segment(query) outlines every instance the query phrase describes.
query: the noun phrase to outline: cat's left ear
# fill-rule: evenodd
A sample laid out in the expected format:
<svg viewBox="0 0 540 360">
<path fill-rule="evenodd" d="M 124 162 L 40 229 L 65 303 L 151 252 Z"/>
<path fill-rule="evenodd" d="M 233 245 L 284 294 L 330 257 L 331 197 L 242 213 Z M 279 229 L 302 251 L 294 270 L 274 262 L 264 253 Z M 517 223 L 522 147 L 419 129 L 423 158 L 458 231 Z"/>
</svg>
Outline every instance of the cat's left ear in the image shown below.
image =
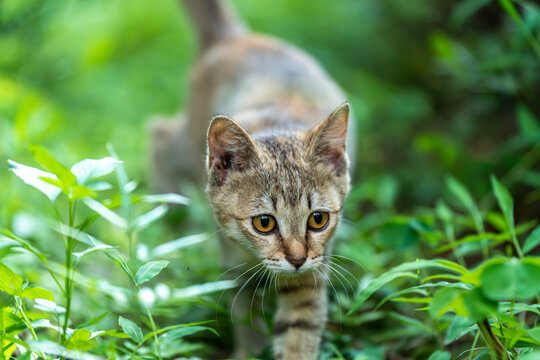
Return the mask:
<svg viewBox="0 0 540 360">
<path fill-rule="evenodd" d="M 308 151 L 308 155 L 311 161 L 316 162 L 322 162 L 333 166 L 338 175 L 347 170 L 348 161 L 346 153 L 346 142 L 350 107 L 349 103 L 344 103 L 337 108 L 321 123 L 310 130 L 307 135 L 309 146 Z"/>
<path fill-rule="evenodd" d="M 216 116 L 212 120 L 208 130 L 207 139 L 208 150 L 207 159 L 207 165 L 212 179 L 219 186 L 223 184 L 231 172 L 244 170 L 251 166 L 258 161 L 257 148 L 255 144 L 247 132 L 237 123 L 233 120 L 225 116 Z"/>
</svg>

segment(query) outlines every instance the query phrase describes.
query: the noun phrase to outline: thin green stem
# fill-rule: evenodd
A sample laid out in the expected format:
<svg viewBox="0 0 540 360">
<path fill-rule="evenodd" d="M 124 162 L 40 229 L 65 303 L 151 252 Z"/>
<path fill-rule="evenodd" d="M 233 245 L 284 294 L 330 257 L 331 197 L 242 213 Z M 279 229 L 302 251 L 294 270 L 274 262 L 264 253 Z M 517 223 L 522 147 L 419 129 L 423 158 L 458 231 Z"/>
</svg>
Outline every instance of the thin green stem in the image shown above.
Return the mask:
<svg viewBox="0 0 540 360">
<path fill-rule="evenodd" d="M 498 0 L 504 10 L 509 14 L 519 27 L 520 29 L 525 35 L 539 63 L 540 63 L 540 44 L 524 21 L 511 0 Z"/>
<path fill-rule="evenodd" d="M 72 261 L 72 252 L 74 245 L 74 239 L 69 236 L 66 238 L 66 242 L 65 267 L 66 267 L 65 284 L 66 308 L 65 317 L 62 329 L 63 337 L 63 341 L 65 345 L 68 339 L 67 334 L 67 330 L 71 311 L 72 295 L 73 286 L 72 275 L 73 266 Z M 74 222 L 75 209 L 72 200 L 68 198 L 68 222 L 71 229 Z"/>
<path fill-rule="evenodd" d="M 498 360 L 505 360 L 509 359 L 508 354 L 505 348 L 493 332 L 490 325 L 488 320 L 486 318 L 481 321 L 478 321 L 477 324 L 482 335 L 486 343 L 495 355 Z"/>
</svg>

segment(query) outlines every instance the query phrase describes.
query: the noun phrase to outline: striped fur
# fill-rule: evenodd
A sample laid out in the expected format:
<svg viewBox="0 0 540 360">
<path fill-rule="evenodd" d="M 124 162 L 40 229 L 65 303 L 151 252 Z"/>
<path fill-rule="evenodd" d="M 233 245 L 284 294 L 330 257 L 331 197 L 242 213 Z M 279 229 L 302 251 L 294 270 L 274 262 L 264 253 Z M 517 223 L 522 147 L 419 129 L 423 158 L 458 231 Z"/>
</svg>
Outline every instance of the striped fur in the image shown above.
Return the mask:
<svg viewBox="0 0 540 360">
<path fill-rule="evenodd" d="M 201 160 L 206 152 L 206 173 L 208 197 L 224 236 L 222 240 L 222 256 L 225 267 L 232 267 L 242 262 L 256 262 L 275 279 L 278 296 L 274 322 L 273 347 L 276 359 L 316 359 L 327 315 L 327 299 L 323 260 L 331 251 L 332 238 L 340 221 L 344 200 L 349 188 L 349 162 L 353 152 L 349 115 L 350 108 L 339 88 L 315 61 L 299 49 L 273 38 L 251 34 L 233 21 L 234 17 L 221 0 L 185 0 L 194 19 L 202 45 L 192 76 L 190 103 L 182 123 L 161 122 L 154 126 L 154 156 L 159 183 L 172 187 L 161 190 L 176 190 L 177 184 L 203 178 Z M 251 327 L 240 324 L 236 330 L 237 342 L 236 357 L 241 358 L 252 356 L 262 348 L 249 333 Z M 253 218 L 262 214 L 274 216 L 277 224 L 275 231 L 264 234 L 254 229 Z M 328 214 L 328 224 L 317 232 L 307 226 L 309 215 L 321 211 Z M 245 318 L 250 308 L 251 293 L 240 295 L 235 311 L 239 318 Z"/>
</svg>

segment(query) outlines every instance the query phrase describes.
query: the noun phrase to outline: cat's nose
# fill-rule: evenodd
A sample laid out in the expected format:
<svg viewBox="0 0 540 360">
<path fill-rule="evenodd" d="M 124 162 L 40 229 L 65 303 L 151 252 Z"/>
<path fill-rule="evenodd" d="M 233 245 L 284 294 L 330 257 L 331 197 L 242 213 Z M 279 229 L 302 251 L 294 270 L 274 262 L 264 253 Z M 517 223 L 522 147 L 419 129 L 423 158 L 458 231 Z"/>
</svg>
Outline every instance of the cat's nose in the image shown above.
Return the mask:
<svg viewBox="0 0 540 360">
<path fill-rule="evenodd" d="M 297 258 L 293 257 L 286 257 L 287 261 L 293 265 L 296 269 L 298 269 L 305 263 L 306 259 L 306 257 L 301 257 Z"/>
</svg>

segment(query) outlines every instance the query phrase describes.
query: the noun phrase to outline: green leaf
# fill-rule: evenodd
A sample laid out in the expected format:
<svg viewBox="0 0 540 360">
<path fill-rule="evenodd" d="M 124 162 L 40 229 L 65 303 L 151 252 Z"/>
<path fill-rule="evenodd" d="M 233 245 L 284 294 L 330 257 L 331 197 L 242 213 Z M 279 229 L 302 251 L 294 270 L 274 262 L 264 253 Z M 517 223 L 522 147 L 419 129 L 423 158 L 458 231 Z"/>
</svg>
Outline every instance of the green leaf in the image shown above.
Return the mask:
<svg viewBox="0 0 540 360">
<path fill-rule="evenodd" d="M 463 296 L 463 300 L 469 316 L 468 317 L 476 321 L 481 321 L 481 320 L 497 313 L 498 307 L 498 303 L 484 297 L 480 290 L 476 288 L 466 292 Z"/>
<path fill-rule="evenodd" d="M 13 172 L 17 176 L 22 179 L 24 183 L 33 187 L 41 192 L 46 195 L 49 200 L 54 203 L 56 199 L 61 192 L 60 188 L 45 181 L 43 179 L 57 180 L 57 178 L 54 174 L 40 170 L 35 168 L 20 164 L 11 160 L 8 160 L 9 170 Z"/>
<path fill-rule="evenodd" d="M 165 203 L 185 205 L 190 205 L 190 199 L 181 195 L 174 193 L 165 193 L 163 194 L 146 195 L 142 197 L 142 200 L 149 203 Z"/>
<path fill-rule="evenodd" d="M 138 344 L 142 342 L 143 338 L 142 330 L 132 321 L 128 319 L 124 318 L 120 316 L 118 322 L 121 327 L 126 334 L 134 341 Z"/>
<path fill-rule="evenodd" d="M 179 289 L 175 289 L 172 293 L 171 298 L 173 300 L 175 299 L 180 300 L 188 298 L 198 297 L 202 295 L 215 292 L 234 288 L 238 286 L 238 284 L 231 280 L 220 280 L 222 281 L 209 282 L 197 285 L 193 285 L 183 288 Z"/>
<path fill-rule="evenodd" d="M 136 218 L 134 222 L 134 229 L 141 230 L 146 228 L 154 222 L 161 218 L 166 214 L 168 210 L 168 205 L 162 204 L 144 214 Z"/>
<path fill-rule="evenodd" d="M 510 233 L 514 233 L 515 229 L 513 211 L 513 200 L 508 190 L 498 181 L 496 177 L 492 175 L 491 178 L 492 188 L 500 208 L 504 216 Z"/>
<path fill-rule="evenodd" d="M 466 309 L 464 304 L 463 295 L 464 291 L 460 289 L 454 288 L 442 288 L 435 292 L 433 298 L 429 307 L 429 311 L 432 316 L 438 318 L 445 314 L 445 313 L 449 311 L 453 311 L 457 315 L 464 317 L 468 317 L 468 313 Z"/>
<path fill-rule="evenodd" d="M 52 292 L 48 290 L 38 287 L 34 287 L 30 288 L 26 287 L 23 291 L 21 295 L 22 298 L 35 299 L 45 299 L 50 301 L 54 301 L 54 296 Z"/>
<path fill-rule="evenodd" d="M 128 225 L 126 220 L 99 202 L 91 198 L 87 198 L 83 200 L 86 205 L 112 224 L 115 225 L 124 230 L 126 230 Z"/>
<path fill-rule="evenodd" d="M 455 315 L 446 332 L 446 336 L 444 342 L 445 345 L 449 344 L 476 329 L 477 329 L 477 325 L 475 324 L 473 320 L 460 316 Z"/>
<path fill-rule="evenodd" d="M 92 334 L 89 330 L 83 329 L 78 329 L 71 335 L 66 346 L 66 348 L 74 350 L 87 351 L 91 350 L 95 346 L 95 341 L 91 340 Z"/>
<path fill-rule="evenodd" d="M 161 244 L 154 248 L 151 252 L 151 257 L 156 258 L 175 252 L 182 248 L 206 241 L 210 236 L 206 233 L 202 233 L 184 237 L 168 242 Z"/>
<path fill-rule="evenodd" d="M 23 279 L 18 275 L 11 270 L 6 266 L 0 262 L 0 290 L 5 292 L 10 295 L 20 295 L 22 292 Z"/>
<path fill-rule="evenodd" d="M 145 264 L 139 268 L 135 275 L 135 278 L 138 284 L 144 283 L 150 280 L 159 274 L 170 262 L 163 260 L 158 260 L 156 261 L 151 261 Z"/>
<path fill-rule="evenodd" d="M 523 246 L 523 253 L 526 254 L 533 250 L 539 245 L 540 245 L 540 226 L 538 226 L 527 238 Z"/>
<path fill-rule="evenodd" d="M 219 335 L 214 329 L 204 326 L 189 326 L 187 327 L 183 327 L 171 330 L 167 332 L 162 336 L 166 336 L 168 340 L 169 339 L 179 339 L 189 335 L 191 335 L 201 331 L 210 331 L 219 336 Z"/>
<path fill-rule="evenodd" d="M 363 289 L 359 292 L 357 296 L 353 305 L 349 311 L 349 314 L 355 310 L 364 302 L 375 292 L 380 289 L 387 284 L 396 279 L 405 277 L 414 278 L 418 276 L 409 272 L 397 272 L 391 271 L 384 274 L 373 280 Z"/>
<path fill-rule="evenodd" d="M 35 160 L 44 167 L 55 175 L 56 175 L 62 186 L 63 191 L 68 194 L 71 186 L 76 182 L 76 178 L 74 174 L 68 169 L 61 164 L 48 152 L 43 148 L 36 145 L 29 146 L 29 150 L 32 154 Z"/>
<path fill-rule="evenodd" d="M 481 231 L 482 223 L 482 216 L 479 210 L 472 197 L 465 186 L 454 178 L 452 177 L 446 177 L 446 184 L 449 190 L 462 204 L 468 211 L 474 220 L 475 226 L 480 227 Z"/>
<path fill-rule="evenodd" d="M 427 359 L 430 360 L 450 360 L 451 358 L 451 353 L 450 353 L 446 351 L 438 350 L 431 354 L 431 356 Z"/>
<path fill-rule="evenodd" d="M 531 111 L 524 105 L 519 105 L 517 111 L 517 118 L 519 127 L 523 136 L 528 139 L 540 139 L 540 126 Z"/>
<path fill-rule="evenodd" d="M 117 166 L 123 162 L 113 157 L 106 157 L 101 159 L 86 159 L 81 161 L 77 163 L 71 168 L 71 172 L 76 176 L 77 182 L 81 185 L 85 184 L 90 180 L 104 176 L 114 171 Z"/>
<path fill-rule="evenodd" d="M 429 327 L 422 322 L 416 319 L 412 318 L 393 312 L 392 311 L 389 315 L 403 324 L 413 326 L 418 328 L 429 334 L 434 334 L 435 330 Z"/>
<path fill-rule="evenodd" d="M 489 265 L 482 269 L 480 277 L 481 281 L 481 289 L 484 295 L 488 298 L 496 301 L 513 299 L 518 300 L 529 300 L 535 298 L 540 291 L 540 266 L 527 258 L 522 261 L 514 258 L 496 261 L 492 261 Z"/>
<path fill-rule="evenodd" d="M 540 358 L 540 350 L 533 350 L 532 352 L 524 353 L 524 354 L 519 356 L 518 359 L 519 360 L 536 360 Z"/>
</svg>

